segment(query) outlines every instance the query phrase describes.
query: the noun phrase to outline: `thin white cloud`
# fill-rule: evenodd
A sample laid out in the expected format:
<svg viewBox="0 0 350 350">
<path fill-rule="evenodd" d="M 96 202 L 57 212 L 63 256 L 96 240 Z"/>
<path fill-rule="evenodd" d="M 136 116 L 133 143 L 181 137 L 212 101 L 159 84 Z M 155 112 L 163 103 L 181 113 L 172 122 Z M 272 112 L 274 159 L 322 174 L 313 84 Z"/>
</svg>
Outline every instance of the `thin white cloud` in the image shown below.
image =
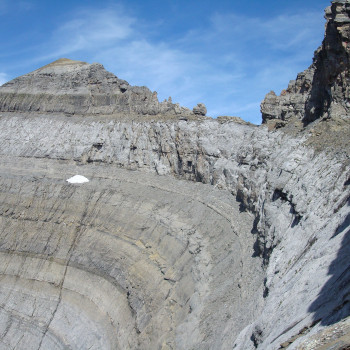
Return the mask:
<svg viewBox="0 0 350 350">
<path fill-rule="evenodd" d="M 88 55 L 98 50 L 105 49 L 118 45 L 118 43 L 131 38 L 134 33 L 132 27 L 136 19 L 125 14 L 121 7 L 115 7 L 99 10 L 91 10 L 85 9 L 75 13 L 74 18 L 64 23 L 54 31 L 50 40 L 51 44 L 54 48 L 49 53 L 37 58 L 37 60 L 45 60 L 81 52 Z"/>
<path fill-rule="evenodd" d="M 65 43 L 65 47 L 68 51 L 70 45 L 78 41 L 79 45 L 71 47 L 73 50 L 82 49 L 88 49 L 93 48 L 97 45 L 102 46 L 111 42 L 112 41 L 118 41 L 130 37 L 133 31 L 131 27 L 135 19 L 123 14 L 121 9 L 117 10 L 106 9 L 94 12 L 84 10 L 79 13 L 77 18 L 66 23 L 57 30 L 54 34 L 54 39 Z M 70 38 L 67 43 L 67 37 Z"/>
<path fill-rule="evenodd" d="M 221 40 L 225 41 L 230 35 L 232 43 L 248 44 L 259 40 L 262 44 L 268 43 L 271 49 L 287 49 L 305 44 L 305 39 L 313 39 L 315 28 L 322 22 L 322 18 L 318 12 L 309 12 L 307 13 L 292 14 L 288 15 L 286 14 L 275 17 L 268 18 L 252 18 L 234 14 L 215 14 L 211 19 L 213 31 L 212 35 L 215 39 L 220 32 Z M 230 34 L 235 34 L 234 38 Z"/>
<path fill-rule="evenodd" d="M 5 73 L 1 73 L 0 71 L 0 86 L 7 82 L 8 80 L 7 74 Z"/>
<path fill-rule="evenodd" d="M 235 14 L 216 14 L 211 18 L 210 27 L 190 30 L 184 37 L 169 41 L 152 38 L 153 23 L 147 23 L 126 13 L 122 6 L 93 11 L 86 9 L 75 13 L 73 17 L 54 31 L 49 45 L 44 48 L 51 47 L 50 52 L 36 59 L 43 62 L 61 57 L 68 57 L 91 62 L 96 61 L 104 64 L 107 69 L 134 85 L 145 85 L 159 93 L 159 98 L 163 99 L 171 95 L 174 101 L 191 108 L 198 102 L 206 102 L 209 115 L 236 115 L 241 112 L 243 117 L 255 122 L 260 122 L 260 114 L 257 101 L 262 100 L 265 94 L 272 89 L 280 90 L 288 85 L 289 79 L 294 79 L 298 72 L 306 68 L 311 61 L 313 52 L 321 42 L 322 15 L 314 13 L 292 14 L 269 18 L 251 18 L 239 16 Z"/>
</svg>

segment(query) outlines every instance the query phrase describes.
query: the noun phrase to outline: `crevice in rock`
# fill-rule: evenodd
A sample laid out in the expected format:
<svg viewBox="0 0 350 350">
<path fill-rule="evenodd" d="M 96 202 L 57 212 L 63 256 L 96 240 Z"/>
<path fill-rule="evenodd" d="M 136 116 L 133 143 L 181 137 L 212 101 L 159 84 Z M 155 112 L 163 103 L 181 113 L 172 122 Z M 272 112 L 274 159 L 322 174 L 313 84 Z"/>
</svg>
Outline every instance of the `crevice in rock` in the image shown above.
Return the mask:
<svg viewBox="0 0 350 350">
<path fill-rule="evenodd" d="M 350 177 L 345 181 L 344 186 L 349 186 L 350 184 Z"/>
<path fill-rule="evenodd" d="M 290 214 L 294 215 L 293 216 L 293 219 L 291 225 L 292 228 L 298 225 L 303 217 L 296 209 L 296 205 L 292 200 L 292 195 L 290 199 L 288 195 L 288 194 L 284 192 L 280 189 L 275 189 L 272 196 L 272 201 L 274 202 L 280 199 L 281 201 L 289 203 L 290 207 Z"/>
<path fill-rule="evenodd" d="M 176 149 L 177 158 L 178 174 L 181 175 L 182 175 L 183 171 L 183 163 L 182 158 L 178 149 Z"/>
<path fill-rule="evenodd" d="M 269 294 L 269 289 L 266 284 L 267 284 L 267 279 L 265 276 L 264 281 L 264 287 L 263 294 L 263 298 L 267 298 Z"/>
<path fill-rule="evenodd" d="M 252 341 L 255 348 L 256 350 L 261 343 L 263 338 L 263 332 L 257 325 L 251 335 L 250 340 Z"/>
<path fill-rule="evenodd" d="M 266 268 L 269 262 L 271 254 L 277 245 L 277 243 L 274 243 L 274 237 L 268 241 L 270 242 L 269 245 L 266 234 L 258 228 L 261 218 L 260 214 L 255 214 L 255 218 L 253 223 L 253 227 L 251 231 L 252 234 L 256 235 L 256 239 L 253 246 L 253 252 L 252 257 L 257 257 L 262 258 L 262 265 Z M 269 291 L 266 288 L 263 293 L 266 297 Z"/>
<path fill-rule="evenodd" d="M 93 148 L 94 148 L 99 151 L 100 150 L 101 150 L 104 144 L 102 143 L 95 143 L 93 144 Z"/>
</svg>

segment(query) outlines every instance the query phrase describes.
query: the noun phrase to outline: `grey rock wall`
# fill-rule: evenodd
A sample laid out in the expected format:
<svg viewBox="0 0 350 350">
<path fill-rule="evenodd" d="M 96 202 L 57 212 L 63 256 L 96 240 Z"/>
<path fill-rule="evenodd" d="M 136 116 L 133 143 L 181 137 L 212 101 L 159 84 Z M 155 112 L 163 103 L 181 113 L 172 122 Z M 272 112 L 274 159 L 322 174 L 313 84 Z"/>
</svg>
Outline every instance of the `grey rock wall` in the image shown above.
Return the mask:
<svg viewBox="0 0 350 350">
<path fill-rule="evenodd" d="M 262 104 L 263 120 L 267 125 L 255 126 L 236 118 L 205 119 L 205 105 L 199 104 L 192 112 L 168 101 L 159 103 L 156 94 L 143 87 L 133 87 L 103 69 L 101 65 L 62 59 L 3 85 L 0 91 L 0 349 L 190 349 L 194 350 L 255 349 L 314 349 L 313 344 L 325 344 L 324 336 L 339 325 L 346 339 L 348 332 L 342 320 L 349 316 L 350 276 L 348 258 L 350 254 L 350 126 L 347 102 L 349 1 L 334 1 L 326 13 L 327 21 L 325 42 L 316 53 L 313 65 L 298 77 L 280 97 L 271 92 Z M 86 184 L 69 184 L 66 180 L 77 173 L 90 179 Z"/>
<path fill-rule="evenodd" d="M 184 217 L 171 219 L 172 227 L 152 238 L 152 242 L 141 241 L 144 246 L 162 244 L 161 261 L 167 260 L 171 273 L 182 277 L 173 279 L 163 268 L 157 278 L 157 268 L 146 267 L 150 274 L 142 284 L 134 280 L 148 264 L 163 265 L 149 257 L 131 275 L 123 276 L 129 267 L 118 265 L 118 276 L 107 277 L 124 281 L 122 296 L 136 298 L 129 308 L 130 317 L 137 325 L 144 317 L 153 319 L 146 331 L 138 328 L 132 339 L 146 349 L 161 347 L 157 339 L 166 339 L 165 344 L 174 349 L 229 349 L 234 345 L 240 349 L 269 348 L 274 349 L 307 326 L 314 331 L 346 314 L 349 286 L 336 276 L 333 284 L 327 286 L 330 265 L 335 264 L 335 275 L 342 276 L 346 271 L 345 259 L 347 250 L 342 245 L 348 233 L 346 224 L 349 213 L 349 159 L 346 154 L 328 150 L 317 152 L 307 144 L 307 135 L 291 136 L 279 131 L 269 132 L 267 128 L 239 124 L 234 121 L 171 121 L 124 122 L 108 118 L 23 115 L 7 113 L 0 120 L 1 141 L 0 154 L 10 174 L 20 170 L 20 187 L 16 191 L 11 187 L 3 192 L 7 199 L 10 191 L 18 203 L 39 190 L 27 189 L 21 177 L 28 176 L 37 184 L 45 182 L 46 191 L 52 192 L 51 176 L 61 183 L 75 172 L 87 176 L 107 178 L 107 184 L 88 184 L 82 198 L 97 221 L 91 229 L 100 245 L 109 244 L 100 231 L 113 235 L 141 235 L 156 209 L 150 205 L 145 216 L 137 220 L 132 207 L 155 200 L 158 208 L 163 206 L 159 187 L 166 189 L 166 203 L 171 206 L 166 213 L 161 210 L 156 221 L 165 225 L 178 210 L 189 215 L 185 227 L 181 223 Z M 72 213 L 75 227 L 81 225 L 83 205 L 60 196 L 62 190 L 76 191 L 66 186 L 41 203 L 49 218 L 44 221 L 56 221 L 51 210 Z M 175 307 L 163 318 L 158 315 L 160 302 L 168 292 L 166 288 L 159 297 L 152 290 L 162 279 L 188 291 L 179 312 Z M 127 253 L 121 248 L 104 248 L 89 242 L 78 254 L 82 260 L 97 254 L 98 274 L 111 274 L 99 254 L 106 249 L 114 260 Z M 176 242 L 159 243 L 169 234 L 182 242 L 180 251 L 187 251 L 186 264 L 177 267 Z M 190 194 L 195 191 L 195 201 L 209 210 L 202 215 L 191 199 L 175 199 L 177 191 Z M 95 204 L 94 194 L 107 188 L 116 193 L 118 200 L 108 198 Z M 138 179 L 141 189 L 132 187 L 122 196 L 128 177 Z M 221 213 L 222 204 L 211 204 L 223 195 L 232 202 L 223 206 L 226 214 Z M 153 189 L 141 200 L 145 181 Z M 6 225 L 3 232 L 8 236 L 8 227 L 20 225 L 21 219 Z M 124 217 L 122 233 L 118 233 L 120 224 L 115 222 L 120 215 Z M 40 176 L 30 169 L 30 163 L 36 170 L 38 164 L 44 169 Z M 113 220 L 99 218 L 105 210 Z M 24 248 L 24 256 L 33 254 L 31 249 Z M 153 321 L 168 327 L 159 330 Z M 204 183 L 191 188 L 191 181 Z M 339 263 L 337 257 L 338 251 L 344 251 Z M 130 284 L 134 286 L 131 295 L 126 287 Z M 65 257 L 67 269 L 71 264 L 70 258 Z M 177 321 L 171 326 L 168 320 L 175 317 Z M 125 198 L 132 203 L 124 208 Z M 147 302 L 147 310 L 140 306 Z M 47 230 L 32 229 L 39 233 Z M 135 263 L 125 260 L 128 266 Z M 25 215 L 28 211 L 18 208 Z M 135 219 L 140 223 L 134 228 Z M 170 174 L 179 180 L 171 180 Z M 5 214 L 11 205 L 4 208 Z"/>
<path fill-rule="evenodd" d="M 239 213 L 239 206 L 231 195 L 212 186 L 177 180 L 171 177 L 121 169 L 103 164 L 75 164 L 69 161 L 2 156 L 1 161 L 1 274 L 0 293 L 2 306 L 0 315 L 1 348 L 36 349 L 86 348 L 99 349 L 196 349 L 221 348 L 222 337 L 235 337 L 243 325 L 251 323 L 257 311 L 242 312 L 244 305 L 256 304 L 261 296 L 263 273 L 259 260 L 252 258 L 254 237 L 250 235 L 252 216 Z M 76 173 L 83 174 L 91 181 L 83 185 L 69 185 L 65 179 Z M 222 327 L 228 318 L 234 326 L 233 331 Z M 235 307 L 229 300 L 240 300 Z"/>
</svg>

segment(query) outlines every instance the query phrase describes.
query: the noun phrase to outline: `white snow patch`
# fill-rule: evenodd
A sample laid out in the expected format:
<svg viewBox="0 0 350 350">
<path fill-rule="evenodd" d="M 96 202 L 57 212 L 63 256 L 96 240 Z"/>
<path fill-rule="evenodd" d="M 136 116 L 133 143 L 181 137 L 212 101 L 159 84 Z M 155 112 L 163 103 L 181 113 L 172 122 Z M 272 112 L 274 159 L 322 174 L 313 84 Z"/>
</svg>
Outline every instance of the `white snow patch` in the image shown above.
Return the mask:
<svg viewBox="0 0 350 350">
<path fill-rule="evenodd" d="M 72 183 L 85 183 L 90 181 L 85 177 L 81 175 L 76 175 L 66 180 L 67 182 Z"/>
</svg>

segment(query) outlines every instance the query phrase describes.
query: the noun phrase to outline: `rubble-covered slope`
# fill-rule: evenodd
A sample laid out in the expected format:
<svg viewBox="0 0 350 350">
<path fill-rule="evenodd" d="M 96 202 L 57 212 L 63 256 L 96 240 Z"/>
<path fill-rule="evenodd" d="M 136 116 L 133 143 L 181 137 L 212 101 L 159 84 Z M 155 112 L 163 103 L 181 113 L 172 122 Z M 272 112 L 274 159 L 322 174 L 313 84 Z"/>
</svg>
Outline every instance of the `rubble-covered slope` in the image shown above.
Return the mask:
<svg viewBox="0 0 350 350">
<path fill-rule="evenodd" d="M 308 127 L 300 124 L 306 118 L 308 105 L 289 105 L 290 119 L 286 118 L 284 128 L 251 125 L 228 118 L 211 119 L 187 114 L 177 114 L 169 101 L 170 109 L 153 117 L 143 111 L 149 101 L 134 97 L 130 86 L 129 105 L 116 98 L 113 103 L 93 104 L 82 76 L 86 69 L 92 82 L 107 76 L 118 85 L 120 80 L 104 70 L 102 66 L 61 60 L 0 87 L 0 256 L 2 269 L 0 277 L 0 349 L 207 349 L 313 349 L 338 322 L 349 316 L 350 274 L 348 259 L 350 252 L 350 196 L 349 117 L 345 106 L 341 116 L 338 109 L 329 108 L 327 118 L 322 115 L 308 119 Z M 347 14 L 348 1 L 334 1 L 327 13 L 328 23 L 324 42 L 333 42 L 329 28 L 338 16 Z M 87 177 L 90 182 L 83 184 L 70 184 L 65 180 L 77 174 Z M 89 112 L 84 113 L 76 99 L 70 99 L 78 89 Z M 281 96 L 270 109 L 277 110 L 283 105 Z M 104 83 L 101 96 L 113 96 Z M 78 75 L 80 84 L 77 89 L 72 82 Z M 348 328 L 341 323 L 343 340 Z M 52 68 L 56 78 L 44 75 Z M 30 108 L 37 103 L 40 108 Z"/>
</svg>

